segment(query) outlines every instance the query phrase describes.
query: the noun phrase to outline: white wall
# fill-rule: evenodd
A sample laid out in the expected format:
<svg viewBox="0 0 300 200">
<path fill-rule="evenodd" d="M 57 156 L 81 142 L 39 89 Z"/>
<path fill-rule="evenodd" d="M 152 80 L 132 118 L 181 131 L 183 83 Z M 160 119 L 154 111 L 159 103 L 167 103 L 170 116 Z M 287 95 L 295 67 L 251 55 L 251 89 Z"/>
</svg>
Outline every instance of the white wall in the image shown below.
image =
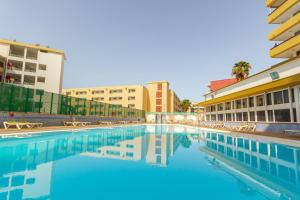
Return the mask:
<svg viewBox="0 0 300 200">
<path fill-rule="evenodd" d="M 49 92 L 57 93 L 61 93 L 63 80 L 64 60 L 64 55 L 48 52 L 50 53 L 39 52 L 38 55 L 38 60 L 33 60 L 29 59 L 10 56 L 9 55 L 10 46 L 6 44 L 0 44 L 0 55 L 11 60 L 15 60 L 24 62 L 23 67 L 23 71 L 9 71 L 12 73 L 21 74 L 22 76 L 22 81 L 24 80 L 23 76 L 26 75 L 36 76 L 36 81 L 34 86 L 28 85 L 19 85 L 22 86 L 27 87 L 35 89 L 42 89 Z M 25 62 L 35 63 L 37 64 L 37 68 L 36 72 L 25 72 L 24 70 Z M 39 70 L 38 67 L 39 64 L 43 64 L 47 65 L 47 70 L 45 71 Z M 37 78 L 38 76 L 43 77 L 45 77 L 45 83 L 39 83 L 37 82 Z"/>
</svg>

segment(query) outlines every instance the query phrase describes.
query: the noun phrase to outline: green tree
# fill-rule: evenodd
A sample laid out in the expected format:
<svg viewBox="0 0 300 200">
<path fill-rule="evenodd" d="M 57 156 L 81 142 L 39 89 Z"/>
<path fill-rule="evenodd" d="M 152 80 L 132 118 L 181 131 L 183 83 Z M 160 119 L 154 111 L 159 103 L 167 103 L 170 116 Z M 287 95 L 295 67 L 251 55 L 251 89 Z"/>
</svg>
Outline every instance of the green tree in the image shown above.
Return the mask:
<svg viewBox="0 0 300 200">
<path fill-rule="evenodd" d="M 180 104 L 180 108 L 181 107 L 183 112 L 187 112 L 187 111 L 191 105 L 191 104 L 190 100 L 186 99 L 184 100 L 182 100 Z"/>
<path fill-rule="evenodd" d="M 233 66 L 232 71 L 232 75 L 235 76 L 238 81 L 240 81 L 246 79 L 249 75 L 251 67 L 250 63 L 243 61 L 241 61 L 237 63 Z"/>
</svg>

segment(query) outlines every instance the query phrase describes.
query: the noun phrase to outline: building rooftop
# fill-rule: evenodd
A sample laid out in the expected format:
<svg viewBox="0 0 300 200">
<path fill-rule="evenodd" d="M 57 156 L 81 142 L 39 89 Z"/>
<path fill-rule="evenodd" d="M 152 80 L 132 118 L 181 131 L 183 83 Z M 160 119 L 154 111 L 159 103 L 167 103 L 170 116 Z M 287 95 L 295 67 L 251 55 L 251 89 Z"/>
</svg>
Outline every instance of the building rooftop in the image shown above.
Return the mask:
<svg viewBox="0 0 300 200">
<path fill-rule="evenodd" d="M 233 84 L 237 82 L 237 79 L 235 78 L 231 78 L 233 79 L 227 79 L 219 80 L 211 81 L 210 85 L 208 86 L 212 92 L 216 91 L 223 88 Z"/>
<path fill-rule="evenodd" d="M 42 46 L 38 44 L 32 44 L 21 42 L 14 40 L 0 39 L 0 43 L 4 44 L 20 46 L 25 47 L 41 50 L 50 52 L 64 55 L 65 57 L 65 52 L 62 50 L 51 48 L 47 46 Z"/>
</svg>

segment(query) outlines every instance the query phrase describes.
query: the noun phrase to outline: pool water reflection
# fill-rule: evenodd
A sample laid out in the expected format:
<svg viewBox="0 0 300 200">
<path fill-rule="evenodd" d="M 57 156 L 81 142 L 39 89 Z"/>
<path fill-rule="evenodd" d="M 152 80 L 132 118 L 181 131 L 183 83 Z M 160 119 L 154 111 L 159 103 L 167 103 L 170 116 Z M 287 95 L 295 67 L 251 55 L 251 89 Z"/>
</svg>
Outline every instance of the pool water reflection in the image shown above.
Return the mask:
<svg viewBox="0 0 300 200">
<path fill-rule="evenodd" d="M 300 148 L 293 147 L 261 140 L 235 136 L 193 128 L 187 128 L 176 126 L 151 126 L 138 126 L 122 128 L 94 129 L 77 132 L 57 132 L 19 139 L 0 139 L 0 200 L 5 199 L 300 199 Z"/>
</svg>

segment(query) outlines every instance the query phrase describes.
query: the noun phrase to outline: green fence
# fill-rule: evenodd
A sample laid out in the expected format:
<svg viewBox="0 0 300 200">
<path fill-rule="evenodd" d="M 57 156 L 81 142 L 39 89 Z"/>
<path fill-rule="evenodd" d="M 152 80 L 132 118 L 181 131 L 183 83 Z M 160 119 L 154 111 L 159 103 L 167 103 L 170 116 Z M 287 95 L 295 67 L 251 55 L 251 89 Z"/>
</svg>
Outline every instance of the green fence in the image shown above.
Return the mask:
<svg viewBox="0 0 300 200">
<path fill-rule="evenodd" d="M 0 83 L 0 111 L 15 112 L 52 114 L 71 115 L 91 116 L 108 117 L 133 118 L 145 118 L 145 112 L 141 110 L 119 106 L 85 99 L 72 97 L 48 92 L 42 90 L 38 90 L 27 88 L 22 87 L 9 84 Z"/>
</svg>

